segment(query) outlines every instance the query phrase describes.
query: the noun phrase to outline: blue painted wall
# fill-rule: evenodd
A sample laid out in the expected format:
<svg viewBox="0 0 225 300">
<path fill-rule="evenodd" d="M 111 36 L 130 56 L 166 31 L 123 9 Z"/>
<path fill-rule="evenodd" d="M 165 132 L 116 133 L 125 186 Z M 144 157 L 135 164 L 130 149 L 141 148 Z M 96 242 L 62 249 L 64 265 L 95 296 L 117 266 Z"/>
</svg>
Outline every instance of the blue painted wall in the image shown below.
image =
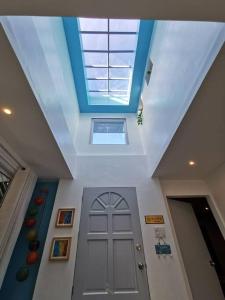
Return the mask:
<svg viewBox="0 0 225 300">
<path fill-rule="evenodd" d="M 31 265 L 27 265 L 29 269 L 29 275 L 26 280 L 21 282 L 16 280 L 16 273 L 22 266 L 26 266 L 26 258 L 29 251 L 29 247 L 28 249 L 29 242 L 26 237 L 28 232 L 30 229 L 23 225 L 16 243 L 5 277 L 3 283 L 2 287 L 0 291 L 0 300 L 31 300 L 32 298 L 37 276 L 43 251 L 47 233 L 51 215 L 55 199 L 58 183 L 57 181 L 46 181 L 38 180 L 35 187 L 28 209 L 28 210 L 35 205 L 38 209 L 38 212 L 35 218 L 36 218 L 37 222 L 33 228 L 36 228 L 38 232 L 38 239 L 40 242 L 40 246 L 37 251 L 39 254 L 39 258 L 37 263 Z M 44 203 L 40 206 L 36 206 L 34 201 L 36 197 L 41 196 L 45 199 Z M 48 191 L 48 193 L 43 193 L 43 189 Z"/>
</svg>

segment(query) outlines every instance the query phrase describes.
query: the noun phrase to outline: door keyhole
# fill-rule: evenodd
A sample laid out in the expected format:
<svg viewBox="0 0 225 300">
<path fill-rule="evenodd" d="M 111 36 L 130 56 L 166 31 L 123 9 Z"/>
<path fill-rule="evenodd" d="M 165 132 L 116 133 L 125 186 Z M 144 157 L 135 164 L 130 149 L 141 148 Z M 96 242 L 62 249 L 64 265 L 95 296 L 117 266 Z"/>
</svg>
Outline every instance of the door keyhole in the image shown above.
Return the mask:
<svg viewBox="0 0 225 300">
<path fill-rule="evenodd" d="M 138 264 L 138 268 L 142 271 L 144 268 L 144 264 L 140 262 Z"/>
</svg>

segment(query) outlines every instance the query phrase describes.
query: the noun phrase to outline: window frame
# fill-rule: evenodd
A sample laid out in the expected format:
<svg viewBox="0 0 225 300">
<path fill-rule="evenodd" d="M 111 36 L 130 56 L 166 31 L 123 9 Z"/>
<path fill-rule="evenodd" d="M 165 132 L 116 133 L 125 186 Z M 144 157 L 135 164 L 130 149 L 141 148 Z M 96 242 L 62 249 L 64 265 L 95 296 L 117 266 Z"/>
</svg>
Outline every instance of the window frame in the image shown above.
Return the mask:
<svg viewBox="0 0 225 300">
<path fill-rule="evenodd" d="M 90 22 L 91 18 L 78 18 L 79 32 L 83 61 L 83 65 L 87 92 L 87 96 L 90 106 L 94 100 L 93 97 L 102 100 L 101 92 L 103 91 L 107 94 L 107 98 L 103 98 L 105 101 L 105 105 L 110 105 L 110 101 L 114 101 L 114 97 L 125 100 L 125 103 L 119 105 L 128 105 L 131 97 L 131 88 L 133 80 L 134 67 L 137 48 L 140 25 L 140 19 L 127 20 L 127 19 L 121 20 L 129 26 L 124 30 L 119 29 L 113 30 L 112 29 L 113 24 L 110 23 L 114 20 L 108 18 L 104 19 L 106 22 L 104 30 L 97 30 L 91 26 L 88 30 L 84 28 L 85 22 Z M 116 78 L 110 75 L 110 68 L 117 68 L 124 69 L 129 69 L 130 71 L 126 79 L 118 77 Z M 100 66 L 93 66 L 89 56 L 95 54 L 102 56 L 106 54 L 107 58 L 105 64 Z M 103 68 L 107 68 L 107 73 L 106 78 L 97 78 L 100 76 L 87 76 L 88 70 L 93 67 L 100 70 Z M 90 46 L 90 41 L 94 36 L 96 40 L 104 38 L 101 44 L 105 44 L 103 48 L 93 48 L 93 42 Z M 126 56 L 129 62 L 124 66 L 116 64 L 112 61 L 120 59 L 122 58 L 119 56 Z M 118 90 L 124 92 L 125 96 L 121 97 L 115 94 L 111 95 Z M 121 39 L 125 39 L 127 38 L 129 42 L 125 42 L 125 46 L 119 42 Z M 116 79 L 117 81 L 116 87 L 111 87 L 112 80 Z M 105 83 L 104 89 L 100 87 L 102 79 Z M 127 83 L 124 88 L 120 88 L 120 84 L 124 84 L 125 79 Z M 129 25 L 129 22 L 135 23 L 135 28 Z M 93 96 L 93 91 L 97 95 Z M 96 46 L 99 46 L 98 41 Z M 129 58 L 130 55 L 134 57 Z M 95 20 L 99 22 L 99 19 Z"/>
<path fill-rule="evenodd" d="M 89 142 L 90 145 L 97 145 L 114 146 L 124 146 L 129 145 L 128 132 L 127 122 L 126 118 L 91 118 L 91 128 Z M 104 122 L 110 121 L 111 122 L 123 121 L 124 125 L 125 133 L 125 144 L 103 144 L 105 143 L 99 144 L 95 144 L 93 143 L 94 125 L 95 121 L 99 121 L 97 120 Z"/>
</svg>

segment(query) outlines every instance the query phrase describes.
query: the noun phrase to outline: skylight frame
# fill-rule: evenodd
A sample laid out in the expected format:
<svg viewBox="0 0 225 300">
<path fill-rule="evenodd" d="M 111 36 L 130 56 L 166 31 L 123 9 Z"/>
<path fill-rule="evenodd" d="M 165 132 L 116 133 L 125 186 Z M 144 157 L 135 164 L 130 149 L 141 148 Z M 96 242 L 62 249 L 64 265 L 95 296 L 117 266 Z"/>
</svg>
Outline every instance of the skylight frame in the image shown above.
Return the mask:
<svg viewBox="0 0 225 300">
<path fill-rule="evenodd" d="M 83 30 L 79 25 L 79 32 L 81 40 L 81 46 L 82 44 L 82 40 L 84 35 L 107 35 L 107 50 L 105 49 L 101 50 L 97 49 L 86 49 L 81 47 L 82 51 L 82 55 L 84 59 L 83 63 L 88 97 L 89 99 L 93 93 L 99 93 L 100 97 L 101 97 L 102 92 L 108 93 L 104 97 L 117 97 L 121 98 L 120 100 L 124 101 L 123 105 L 129 105 L 131 89 L 131 85 L 133 76 L 133 72 L 135 61 L 135 57 L 139 32 L 140 20 L 134 20 L 137 22 L 136 31 L 110 31 L 110 21 L 113 19 L 103 19 L 107 21 L 107 30 Z M 122 35 L 135 37 L 136 41 L 135 39 L 132 46 L 132 39 L 130 49 L 115 49 L 111 50 L 112 45 L 110 44 L 110 40 L 114 36 L 122 36 Z M 85 53 L 101 53 L 107 54 L 107 65 L 97 65 L 87 64 L 85 60 Z M 130 53 L 133 54 L 133 58 L 128 58 L 128 60 L 134 61 L 130 64 L 124 65 L 112 64 L 111 61 L 113 59 L 109 54 L 126 54 Z M 96 71 L 100 69 L 107 69 L 107 76 L 102 78 L 98 77 L 91 77 L 87 76 L 87 70 L 91 69 L 93 67 Z M 132 74 L 128 74 L 128 77 L 115 77 L 110 75 L 110 69 L 130 70 Z M 107 88 L 101 89 L 94 89 L 89 87 L 89 81 L 98 81 L 107 81 Z M 122 81 L 122 82 L 127 81 L 127 88 L 125 89 L 118 88 L 116 89 L 110 87 L 113 80 L 117 80 L 117 82 Z M 116 92 L 120 92 L 124 93 L 121 97 Z M 104 44 L 105 47 L 105 41 Z"/>
<path fill-rule="evenodd" d="M 81 45 L 78 20 L 76 17 L 62 17 L 63 25 L 68 48 L 68 52 L 70 59 L 72 71 L 79 108 L 81 113 L 136 113 L 138 108 L 139 102 L 144 82 L 146 66 L 150 49 L 150 44 L 152 36 L 154 33 L 154 28 L 155 20 L 141 20 L 140 23 L 137 48 L 135 59 L 134 69 L 131 90 L 129 105 L 121 105 L 116 103 L 105 105 L 104 103 L 100 104 L 99 103 L 90 105 L 88 99 L 87 90 L 83 65 L 83 59 L 81 49 Z"/>
</svg>

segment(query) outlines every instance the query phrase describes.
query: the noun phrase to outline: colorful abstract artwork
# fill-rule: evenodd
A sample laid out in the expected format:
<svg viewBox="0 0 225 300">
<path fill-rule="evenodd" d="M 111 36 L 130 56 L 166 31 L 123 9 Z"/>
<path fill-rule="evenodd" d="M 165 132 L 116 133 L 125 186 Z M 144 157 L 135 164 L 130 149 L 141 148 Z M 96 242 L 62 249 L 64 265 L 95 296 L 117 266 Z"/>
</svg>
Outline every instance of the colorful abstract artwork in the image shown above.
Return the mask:
<svg viewBox="0 0 225 300">
<path fill-rule="evenodd" d="M 50 253 L 49 260 L 55 261 L 64 260 L 68 260 L 69 258 L 70 249 L 71 243 L 71 237 L 55 237 L 54 239 L 53 237 Z"/>
<path fill-rule="evenodd" d="M 74 220 L 75 210 L 74 208 L 67 208 L 63 209 L 64 208 L 58 210 L 58 212 L 56 222 L 56 227 L 72 227 L 73 225 Z"/>
</svg>

